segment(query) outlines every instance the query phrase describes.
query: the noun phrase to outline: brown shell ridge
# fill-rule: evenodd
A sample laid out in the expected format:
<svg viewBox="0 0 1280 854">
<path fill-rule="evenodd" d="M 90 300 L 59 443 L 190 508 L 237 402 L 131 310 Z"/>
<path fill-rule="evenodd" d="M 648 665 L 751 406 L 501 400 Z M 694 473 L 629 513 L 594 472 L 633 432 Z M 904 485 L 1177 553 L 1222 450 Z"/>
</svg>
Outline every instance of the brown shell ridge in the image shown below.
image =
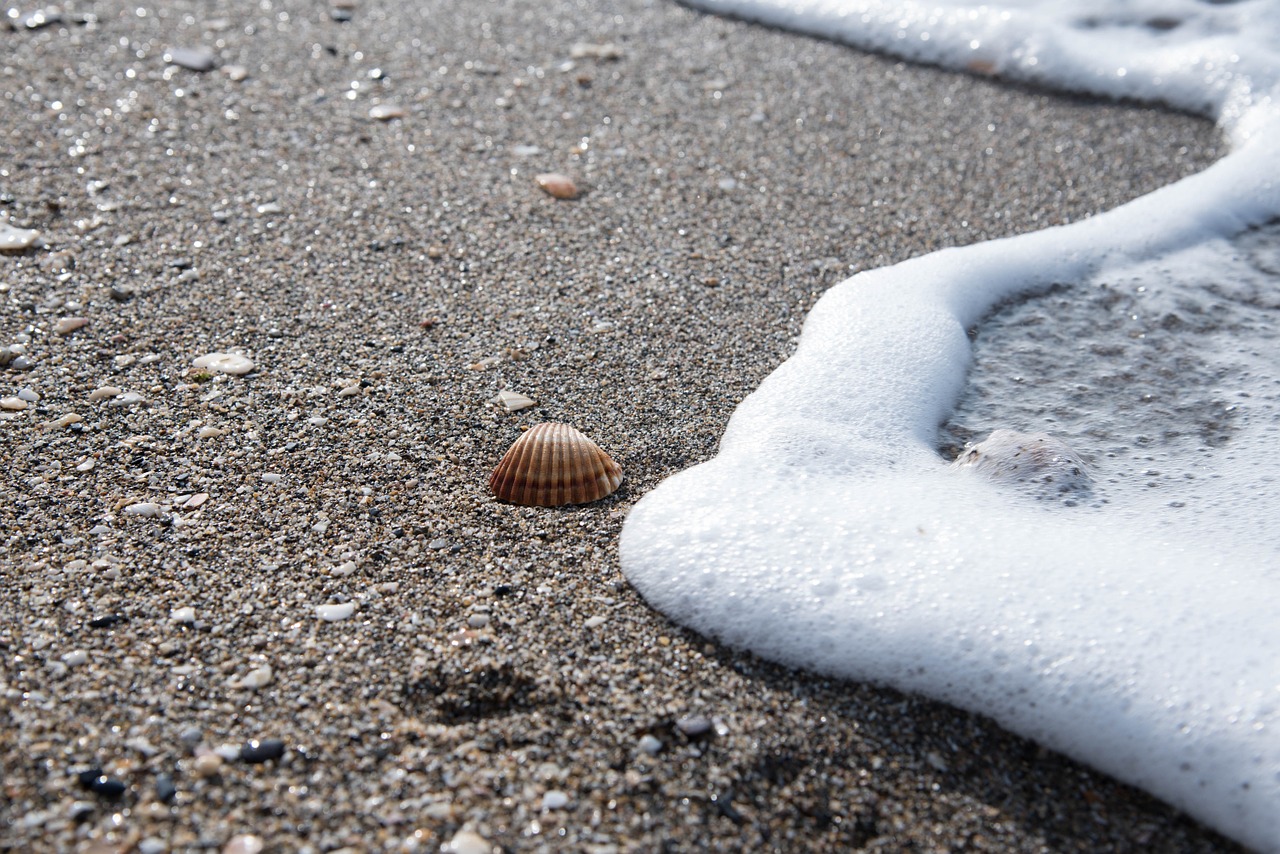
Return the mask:
<svg viewBox="0 0 1280 854">
<path fill-rule="evenodd" d="M 604 497 L 615 491 L 622 481 L 622 469 L 599 446 L 569 424 L 545 423 L 533 427 L 517 439 L 490 476 L 489 484 L 496 497 L 513 503 L 541 506 L 587 503 Z"/>
</svg>

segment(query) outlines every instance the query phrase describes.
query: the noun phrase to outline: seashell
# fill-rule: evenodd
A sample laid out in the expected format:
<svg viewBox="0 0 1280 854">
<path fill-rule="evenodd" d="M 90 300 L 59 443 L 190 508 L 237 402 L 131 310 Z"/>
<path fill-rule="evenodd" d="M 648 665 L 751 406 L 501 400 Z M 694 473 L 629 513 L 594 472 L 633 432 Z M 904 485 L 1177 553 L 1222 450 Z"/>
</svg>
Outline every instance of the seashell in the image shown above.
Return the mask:
<svg viewBox="0 0 1280 854">
<path fill-rule="evenodd" d="M 489 487 L 499 499 L 519 504 L 539 506 L 555 506 L 586 503 L 598 500 L 614 492 L 622 481 L 622 470 L 598 445 L 570 425 L 559 423 L 542 423 L 527 431 L 513 444 L 490 476 Z"/>
<path fill-rule="evenodd" d="M 952 463 L 952 468 L 973 470 L 994 481 L 1019 485 L 1030 489 L 1040 498 L 1089 494 L 1092 488 L 1092 480 L 1085 463 L 1076 452 L 1059 439 L 1044 433 L 1022 433 L 1007 429 L 997 429 L 984 441 L 968 448 Z"/>
<path fill-rule="evenodd" d="M 566 175 L 558 173 L 543 173 L 535 176 L 535 180 L 539 187 L 552 196 L 558 199 L 574 199 L 578 194 L 577 187 L 571 178 Z"/>
</svg>

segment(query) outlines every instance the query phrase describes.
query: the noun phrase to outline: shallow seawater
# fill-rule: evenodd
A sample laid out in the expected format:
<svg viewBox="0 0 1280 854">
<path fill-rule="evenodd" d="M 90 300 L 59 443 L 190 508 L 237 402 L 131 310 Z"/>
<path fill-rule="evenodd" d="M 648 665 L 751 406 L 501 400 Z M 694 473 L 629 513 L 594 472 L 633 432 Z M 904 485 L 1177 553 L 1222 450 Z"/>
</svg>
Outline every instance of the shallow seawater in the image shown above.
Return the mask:
<svg viewBox="0 0 1280 854">
<path fill-rule="evenodd" d="M 1250 506 L 1245 515 L 1256 520 L 1259 506 L 1279 506 L 1280 460 L 1266 448 L 1280 446 L 1280 222 L 1235 237 L 1103 274 L 1075 286 L 1060 285 L 1006 302 L 970 330 L 974 355 L 963 396 L 940 432 L 940 452 L 948 459 L 997 428 L 1050 433 L 1084 457 L 1094 482 L 1093 501 L 1117 510 L 1223 532 L 1227 529 L 1257 527 L 1257 521 L 1242 522 L 1232 489 Z"/>
</svg>

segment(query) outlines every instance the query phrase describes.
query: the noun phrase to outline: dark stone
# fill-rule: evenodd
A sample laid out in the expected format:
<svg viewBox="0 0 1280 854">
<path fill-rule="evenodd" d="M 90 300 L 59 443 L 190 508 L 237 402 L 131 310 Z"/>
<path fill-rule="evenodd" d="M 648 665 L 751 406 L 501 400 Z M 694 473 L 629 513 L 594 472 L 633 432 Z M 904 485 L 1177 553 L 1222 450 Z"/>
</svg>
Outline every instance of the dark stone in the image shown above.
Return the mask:
<svg viewBox="0 0 1280 854">
<path fill-rule="evenodd" d="M 95 629 L 108 628 L 128 620 L 128 617 L 120 614 L 110 614 L 90 620 L 87 624 L 89 628 Z"/>
<path fill-rule="evenodd" d="M 171 803 L 176 796 L 177 790 L 175 783 L 171 775 L 167 774 L 161 774 L 156 777 L 155 784 L 155 792 L 157 800 L 163 803 Z"/>
<path fill-rule="evenodd" d="M 106 776 L 99 767 L 80 772 L 77 776 L 80 785 L 98 796 L 111 800 L 117 799 L 123 795 L 127 789 L 126 783 L 116 778 Z"/>
<path fill-rule="evenodd" d="M 279 759 L 284 755 L 285 745 L 281 739 L 275 738 L 266 739 L 252 739 L 243 745 L 240 752 L 240 760 L 248 763 L 256 764 Z"/>
</svg>

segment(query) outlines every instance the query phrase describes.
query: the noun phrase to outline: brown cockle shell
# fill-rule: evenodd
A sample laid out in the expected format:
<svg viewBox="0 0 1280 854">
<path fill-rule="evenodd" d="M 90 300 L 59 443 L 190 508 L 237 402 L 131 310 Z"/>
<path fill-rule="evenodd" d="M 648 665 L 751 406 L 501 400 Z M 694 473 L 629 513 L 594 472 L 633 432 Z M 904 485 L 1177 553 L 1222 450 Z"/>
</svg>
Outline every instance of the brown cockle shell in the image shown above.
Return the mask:
<svg viewBox="0 0 1280 854">
<path fill-rule="evenodd" d="M 555 506 L 592 502 L 615 492 L 623 478 L 621 468 L 600 447 L 572 426 L 561 423 L 542 423 L 528 430 L 513 444 L 490 476 L 489 487 L 499 499 L 513 503 L 538 506 Z"/>
</svg>

